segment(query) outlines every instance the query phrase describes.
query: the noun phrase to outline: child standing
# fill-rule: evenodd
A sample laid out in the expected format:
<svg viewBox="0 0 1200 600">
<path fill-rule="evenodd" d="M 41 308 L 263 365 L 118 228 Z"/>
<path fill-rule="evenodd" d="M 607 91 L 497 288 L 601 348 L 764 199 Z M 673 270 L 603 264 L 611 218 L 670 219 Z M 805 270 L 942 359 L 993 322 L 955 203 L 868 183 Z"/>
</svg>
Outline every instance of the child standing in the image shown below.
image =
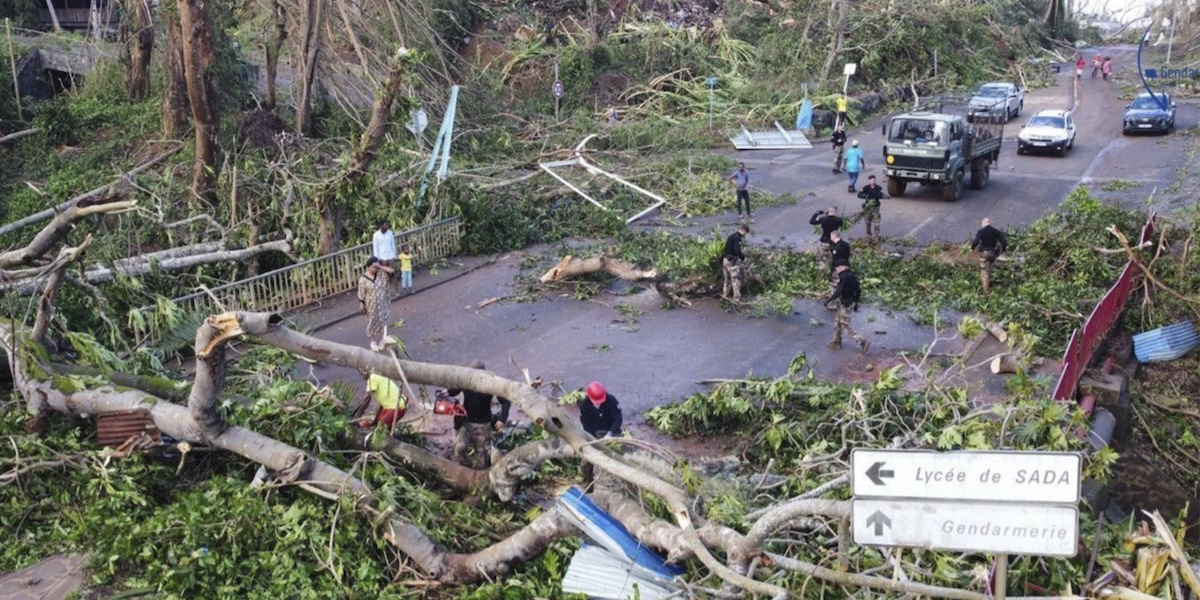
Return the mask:
<svg viewBox="0 0 1200 600">
<path fill-rule="evenodd" d="M 413 288 L 412 279 L 413 274 L 412 267 L 413 254 L 409 244 L 404 244 L 398 257 L 400 261 L 401 281 L 402 292 L 411 293 Z"/>
</svg>

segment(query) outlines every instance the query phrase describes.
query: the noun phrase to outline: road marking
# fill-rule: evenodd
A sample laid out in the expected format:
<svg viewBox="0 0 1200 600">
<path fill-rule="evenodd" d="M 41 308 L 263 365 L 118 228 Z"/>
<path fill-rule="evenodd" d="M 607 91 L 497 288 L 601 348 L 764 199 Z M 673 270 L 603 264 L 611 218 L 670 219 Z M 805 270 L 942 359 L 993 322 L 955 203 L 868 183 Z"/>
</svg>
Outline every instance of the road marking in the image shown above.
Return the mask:
<svg viewBox="0 0 1200 600">
<path fill-rule="evenodd" d="M 907 233 L 905 237 L 915 237 L 916 233 L 920 231 L 924 227 L 930 223 L 937 215 L 931 215 Z"/>
</svg>

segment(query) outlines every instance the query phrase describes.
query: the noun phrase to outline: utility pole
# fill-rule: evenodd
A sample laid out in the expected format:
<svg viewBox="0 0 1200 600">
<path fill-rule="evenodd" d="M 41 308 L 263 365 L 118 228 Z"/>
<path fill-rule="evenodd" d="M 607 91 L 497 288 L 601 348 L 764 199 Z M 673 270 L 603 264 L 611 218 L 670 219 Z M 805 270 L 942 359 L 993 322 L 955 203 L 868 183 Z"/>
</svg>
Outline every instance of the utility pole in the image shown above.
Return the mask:
<svg viewBox="0 0 1200 600">
<path fill-rule="evenodd" d="M 718 81 L 717 77 L 710 77 L 707 78 L 706 82 L 709 88 L 710 105 L 709 114 L 709 129 L 711 130 L 713 126 L 713 117 L 715 98 L 715 87 Z"/>
</svg>

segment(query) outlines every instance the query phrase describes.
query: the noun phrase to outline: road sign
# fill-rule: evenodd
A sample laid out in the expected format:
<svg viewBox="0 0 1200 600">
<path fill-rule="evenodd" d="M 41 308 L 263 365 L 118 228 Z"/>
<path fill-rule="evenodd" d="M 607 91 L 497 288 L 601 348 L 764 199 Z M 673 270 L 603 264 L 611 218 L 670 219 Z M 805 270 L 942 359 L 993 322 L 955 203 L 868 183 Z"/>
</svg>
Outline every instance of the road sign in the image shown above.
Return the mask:
<svg viewBox="0 0 1200 600">
<path fill-rule="evenodd" d="M 706 78 L 706 83 L 709 88 L 715 88 L 718 82 L 718 78 L 714 76 L 711 76 Z"/>
<path fill-rule="evenodd" d="M 849 76 L 856 74 L 857 63 L 845 63 L 843 74 Z"/>
<path fill-rule="evenodd" d="M 856 500 L 852 502 L 853 539 L 858 545 L 893 546 L 954 551 L 1056 556 L 1075 556 L 1078 536 L 1078 508 L 1071 506 L 944 501 L 898 500 Z"/>
<path fill-rule="evenodd" d="M 1082 461 L 1080 455 L 1071 453 L 998 451 L 975 452 L 971 451 L 941 452 L 902 450 L 873 450 L 857 449 L 852 452 L 852 488 L 855 498 L 896 498 L 982 500 L 997 502 L 1047 503 L 1074 504 L 1080 500 Z"/>
<path fill-rule="evenodd" d="M 552 86 L 552 90 L 553 94 L 556 99 L 560 99 L 564 96 L 565 90 L 564 85 L 561 80 L 555 80 Z"/>
</svg>

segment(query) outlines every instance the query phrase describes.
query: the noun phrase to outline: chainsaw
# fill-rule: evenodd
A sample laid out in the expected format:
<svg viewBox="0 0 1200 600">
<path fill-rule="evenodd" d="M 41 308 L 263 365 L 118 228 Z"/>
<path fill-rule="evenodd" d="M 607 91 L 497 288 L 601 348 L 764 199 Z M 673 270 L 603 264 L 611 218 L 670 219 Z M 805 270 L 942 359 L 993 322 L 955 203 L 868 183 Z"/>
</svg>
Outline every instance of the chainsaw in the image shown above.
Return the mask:
<svg viewBox="0 0 1200 600">
<path fill-rule="evenodd" d="M 465 408 L 458 401 L 451 398 L 447 395 L 446 390 L 441 390 L 436 393 L 433 410 L 434 414 L 441 415 L 446 415 L 458 417 L 460 416 L 465 417 L 467 413 Z"/>
</svg>

